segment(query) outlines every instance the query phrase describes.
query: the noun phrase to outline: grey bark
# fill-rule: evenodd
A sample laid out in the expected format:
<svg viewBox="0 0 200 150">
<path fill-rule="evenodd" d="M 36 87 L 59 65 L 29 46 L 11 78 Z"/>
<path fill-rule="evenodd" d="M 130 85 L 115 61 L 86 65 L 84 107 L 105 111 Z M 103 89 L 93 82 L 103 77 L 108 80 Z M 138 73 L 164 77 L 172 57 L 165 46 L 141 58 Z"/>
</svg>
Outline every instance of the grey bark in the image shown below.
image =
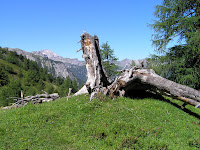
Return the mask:
<svg viewBox="0 0 200 150">
<path fill-rule="evenodd" d="M 108 90 L 109 89 L 108 95 L 111 95 L 112 97 L 116 96 L 120 96 L 121 91 L 124 91 L 126 97 L 127 95 L 131 93 L 131 91 L 137 90 L 141 90 L 146 91 L 157 94 L 164 95 L 170 97 L 175 98 L 190 104 L 196 106 L 200 104 L 200 92 L 192 88 L 174 82 L 164 78 L 158 75 L 151 69 L 137 69 L 133 67 L 133 68 L 122 71 L 124 72 L 109 86 Z"/>
<path fill-rule="evenodd" d="M 17 101 L 10 106 L 4 107 L 1 109 L 7 109 L 20 107 L 24 106 L 28 104 L 28 102 L 32 102 L 34 104 L 38 104 L 40 103 L 52 101 L 58 99 L 59 97 L 58 93 L 48 94 L 47 92 L 43 91 L 46 94 L 38 94 L 34 96 L 29 96 L 20 98 L 14 97 L 13 98 L 11 97 L 9 98 L 14 100 Z"/>
<path fill-rule="evenodd" d="M 70 93 L 71 95 L 72 88 L 69 88 L 68 96 L 67 97 L 67 102 L 70 97 Z"/>
<path fill-rule="evenodd" d="M 200 92 L 192 88 L 174 82 L 164 78 L 156 74 L 153 70 L 133 67 L 129 69 L 123 70 L 121 71 L 121 75 L 115 79 L 115 81 L 111 84 L 107 77 L 101 61 L 100 51 L 99 46 L 99 40 L 96 35 L 93 37 L 87 33 L 81 34 L 81 49 L 83 52 L 83 58 L 85 58 L 88 79 L 87 80 L 84 87 L 75 94 L 76 95 L 87 93 L 91 94 L 90 101 L 94 96 L 95 94 L 99 92 L 105 95 L 109 95 L 110 97 L 125 96 L 130 96 L 133 91 L 141 90 L 159 95 L 163 95 L 178 99 L 185 102 L 185 103 L 193 105 L 199 107 L 200 103 Z"/>
<path fill-rule="evenodd" d="M 95 88 L 98 87 L 106 87 L 111 84 L 110 83 L 107 77 L 103 67 L 102 65 L 100 53 L 99 44 L 99 40 L 97 36 L 95 35 L 94 37 L 88 34 L 89 33 L 85 33 L 81 35 L 81 49 L 83 52 L 83 57 L 85 60 L 87 72 L 87 80 L 85 84 L 86 88 L 84 87 L 82 88 L 84 89 L 80 90 L 86 93 L 90 93 L 97 89 Z"/>
</svg>

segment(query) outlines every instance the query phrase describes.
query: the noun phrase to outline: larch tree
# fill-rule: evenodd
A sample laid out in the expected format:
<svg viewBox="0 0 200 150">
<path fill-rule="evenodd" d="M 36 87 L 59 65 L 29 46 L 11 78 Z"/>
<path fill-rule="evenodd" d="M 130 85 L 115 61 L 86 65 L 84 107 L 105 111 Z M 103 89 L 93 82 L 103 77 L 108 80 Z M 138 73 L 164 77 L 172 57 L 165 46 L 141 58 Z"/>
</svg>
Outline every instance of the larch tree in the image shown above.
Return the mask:
<svg viewBox="0 0 200 150">
<path fill-rule="evenodd" d="M 78 81 L 74 80 L 72 82 L 72 92 L 74 93 L 78 91 L 78 87 L 77 82 Z"/>
<path fill-rule="evenodd" d="M 159 74 L 166 78 L 185 85 L 198 89 L 200 88 L 200 77 L 199 79 L 200 73 L 200 0 L 163 0 L 162 5 L 156 5 L 155 15 L 158 19 L 151 25 L 154 30 L 156 34 L 153 35 L 153 45 L 155 46 L 156 50 L 161 56 L 154 55 L 150 61 L 153 69 Z M 175 40 L 173 39 L 178 39 L 179 44 L 173 47 L 166 49 L 170 41 Z"/>
</svg>

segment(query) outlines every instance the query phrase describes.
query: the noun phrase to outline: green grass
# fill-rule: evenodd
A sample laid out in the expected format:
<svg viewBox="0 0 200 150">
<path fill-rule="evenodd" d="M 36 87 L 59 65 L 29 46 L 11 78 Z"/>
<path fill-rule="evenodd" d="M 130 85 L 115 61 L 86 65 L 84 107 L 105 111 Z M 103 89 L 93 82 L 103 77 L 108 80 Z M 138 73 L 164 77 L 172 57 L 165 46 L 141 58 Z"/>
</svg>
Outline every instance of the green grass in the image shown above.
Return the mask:
<svg viewBox="0 0 200 150">
<path fill-rule="evenodd" d="M 22 108 L 6 110 L 0 110 L 0 149 L 7 149 L 16 150 L 20 149 L 41 150 L 62 150 L 71 149 L 69 150 L 107 149 L 111 150 L 118 149 L 157 149 L 161 150 L 170 149 L 184 150 L 189 149 L 196 149 L 200 148 L 200 130 L 199 121 L 200 109 L 196 109 L 192 106 L 186 106 L 185 112 L 177 106 L 183 104 L 181 102 L 173 100 L 173 104 L 165 101 L 161 101 L 153 99 L 143 99 L 141 100 L 125 98 L 120 98 L 111 100 L 106 98 L 102 101 L 95 99 L 89 103 L 89 98 L 86 96 L 71 97 L 67 102 L 65 98 L 55 101 L 38 105 L 34 105 L 30 104 Z"/>
</svg>

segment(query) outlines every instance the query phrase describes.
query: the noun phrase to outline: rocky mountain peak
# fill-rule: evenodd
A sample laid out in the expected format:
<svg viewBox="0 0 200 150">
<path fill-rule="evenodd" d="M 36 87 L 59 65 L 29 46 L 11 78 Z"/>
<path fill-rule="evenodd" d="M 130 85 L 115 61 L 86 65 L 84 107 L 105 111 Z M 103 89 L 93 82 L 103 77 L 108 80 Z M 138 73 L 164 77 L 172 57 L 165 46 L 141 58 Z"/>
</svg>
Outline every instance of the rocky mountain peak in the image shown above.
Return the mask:
<svg viewBox="0 0 200 150">
<path fill-rule="evenodd" d="M 55 61 L 58 61 L 69 64 L 74 65 L 82 66 L 86 64 L 85 63 L 84 61 L 79 61 L 77 58 L 73 59 L 69 58 L 65 58 L 56 54 L 56 53 L 48 49 L 43 49 L 45 50 L 35 51 L 31 52 L 35 55 L 38 55 L 42 57 L 48 58 Z"/>
<path fill-rule="evenodd" d="M 45 54 L 48 58 L 61 57 L 59 56 L 54 52 L 48 49 L 43 49 L 45 50 L 38 51 L 41 52 L 44 56 Z"/>
<path fill-rule="evenodd" d="M 31 52 L 35 55 L 40 55 L 38 56 L 45 57 L 50 59 L 54 59 L 53 60 L 55 59 L 57 60 L 61 59 L 61 56 L 58 55 L 54 52 L 48 49 L 43 49 L 45 50 L 35 51 Z"/>
</svg>

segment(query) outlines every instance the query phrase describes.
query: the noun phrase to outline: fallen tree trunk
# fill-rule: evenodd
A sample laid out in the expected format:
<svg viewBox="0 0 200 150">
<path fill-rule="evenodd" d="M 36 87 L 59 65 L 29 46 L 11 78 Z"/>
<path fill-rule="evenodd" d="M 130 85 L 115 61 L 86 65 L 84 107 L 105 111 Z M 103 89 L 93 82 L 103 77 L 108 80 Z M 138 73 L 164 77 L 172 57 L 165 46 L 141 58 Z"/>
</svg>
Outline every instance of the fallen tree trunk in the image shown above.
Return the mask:
<svg viewBox="0 0 200 150">
<path fill-rule="evenodd" d="M 149 69 L 137 69 L 133 67 L 133 68 L 124 71 L 108 88 L 108 94 L 112 96 L 120 96 L 120 92 L 121 94 L 123 90 L 125 92 L 123 92 L 125 96 L 133 96 L 131 95 L 134 90 L 141 90 L 152 93 L 157 94 L 163 95 L 178 99 L 185 102 L 186 103 L 197 106 L 200 104 L 200 92 L 192 88 L 174 82 L 164 78 L 156 74 L 153 70 Z"/>
<path fill-rule="evenodd" d="M 24 106 L 28 104 L 28 102 L 32 102 L 34 104 L 38 104 L 40 103 L 52 101 L 59 98 L 59 97 L 58 93 L 49 94 L 44 91 L 43 90 L 44 94 L 38 94 L 34 96 L 29 96 L 22 98 L 24 97 L 20 98 L 14 97 L 13 98 L 11 97 L 8 99 L 12 99 L 16 101 L 14 104 L 13 102 L 11 106 L 4 107 L 1 109 L 7 109 L 20 107 Z"/>
<path fill-rule="evenodd" d="M 107 77 L 101 61 L 100 51 L 99 46 L 99 40 L 96 35 L 93 37 L 87 33 L 81 34 L 81 45 L 83 53 L 83 57 L 85 60 L 87 70 L 87 74 L 88 78 L 84 87 L 74 94 L 77 95 L 87 93 L 91 94 L 91 98 L 98 92 L 102 93 L 105 95 L 109 95 L 110 97 L 125 96 L 129 97 L 133 96 L 134 91 L 140 90 L 146 92 L 152 93 L 158 95 L 163 95 L 178 99 L 188 104 L 190 104 L 200 108 L 200 92 L 194 89 L 174 82 L 164 78 L 156 74 L 153 70 L 133 67 L 129 69 L 123 70 L 121 71 L 121 75 L 115 79 L 115 81 L 111 83 Z"/>
</svg>

